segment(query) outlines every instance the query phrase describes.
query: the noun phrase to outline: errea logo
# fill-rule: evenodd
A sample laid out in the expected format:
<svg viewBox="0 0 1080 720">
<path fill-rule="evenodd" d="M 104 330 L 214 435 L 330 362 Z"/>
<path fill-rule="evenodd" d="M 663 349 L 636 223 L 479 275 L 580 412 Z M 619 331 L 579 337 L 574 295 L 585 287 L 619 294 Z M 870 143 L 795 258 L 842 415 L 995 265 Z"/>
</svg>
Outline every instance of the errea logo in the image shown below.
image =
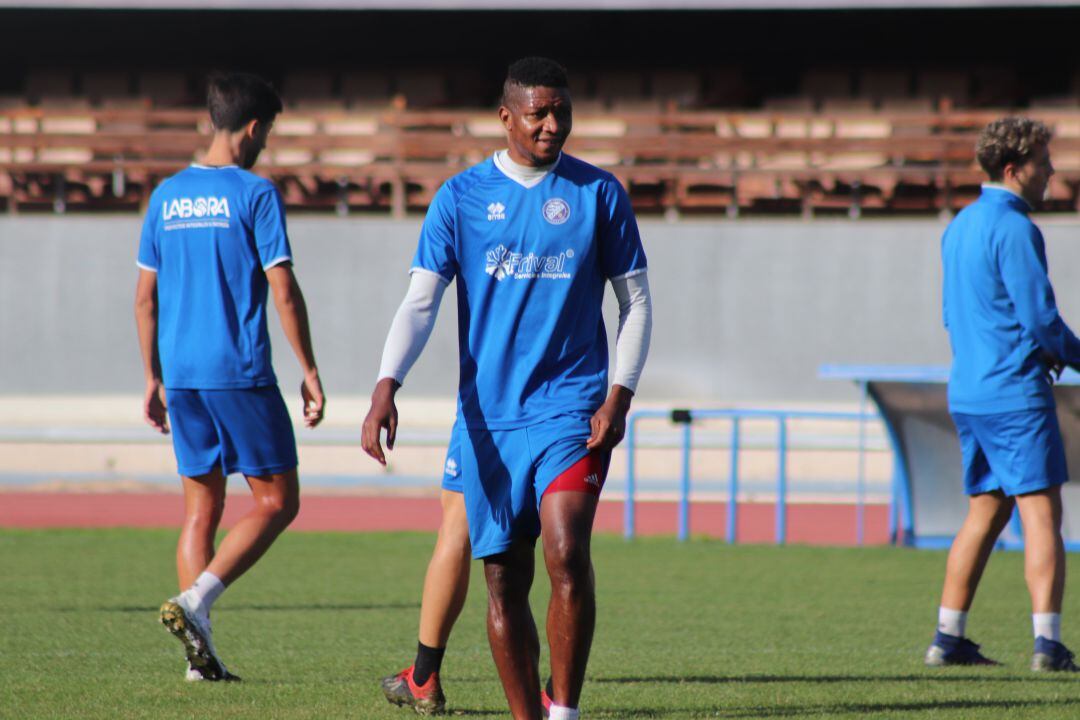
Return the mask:
<svg viewBox="0 0 1080 720">
<path fill-rule="evenodd" d="M 505 212 L 506 208 L 501 202 L 493 202 L 487 206 L 487 213 L 488 211 L 487 221 L 505 220 L 506 218 Z"/>
<path fill-rule="evenodd" d="M 456 461 L 452 458 L 447 458 L 444 470 L 444 474 L 453 477 L 457 477 L 459 473 L 458 465 Z"/>
</svg>

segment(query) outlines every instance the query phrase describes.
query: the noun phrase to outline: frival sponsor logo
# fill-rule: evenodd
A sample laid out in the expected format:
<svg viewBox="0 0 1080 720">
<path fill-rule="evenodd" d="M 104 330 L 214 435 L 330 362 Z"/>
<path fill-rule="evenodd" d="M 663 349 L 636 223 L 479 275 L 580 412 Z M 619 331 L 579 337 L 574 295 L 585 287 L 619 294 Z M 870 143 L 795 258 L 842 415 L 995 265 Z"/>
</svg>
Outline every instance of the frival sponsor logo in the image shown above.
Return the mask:
<svg viewBox="0 0 1080 720">
<path fill-rule="evenodd" d="M 591 473 L 584 478 L 585 483 L 596 487 L 600 487 L 600 484 L 598 474 L 594 473 Z"/>
<path fill-rule="evenodd" d="M 551 198 L 545 202 L 542 208 L 542 213 L 544 218 L 549 224 L 560 225 L 566 222 L 570 216 L 570 208 L 567 202 L 560 198 Z"/>
<path fill-rule="evenodd" d="M 499 282 L 509 275 L 512 275 L 508 257 L 510 253 L 503 245 L 499 245 L 496 249 L 488 251 L 486 257 L 486 273 L 492 276 Z"/>
<path fill-rule="evenodd" d="M 499 202 L 493 202 L 487 206 L 488 215 L 487 216 L 488 221 L 505 220 L 506 218 L 505 212 L 506 206 Z"/>
<path fill-rule="evenodd" d="M 485 272 L 499 281 L 509 278 L 521 280 L 536 279 L 569 279 L 571 275 L 567 266 L 574 256 L 574 249 L 568 249 L 556 255 L 538 255 L 532 252 L 525 254 L 510 251 L 502 244 L 493 250 L 487 251 Z"/>
<path fill-rule="evenodd" d="M 202 197 L 190 198 L 186 197 L 163 201 L 163 220 L 167 222 L 176 219 L 207 218 L 231 217 L 227 197 Z"/>
<path fill-rule="evenodd" d="M 448 475 L 452 477 L 457 477 L 459 473 L 457 462 L 452 458 L 447 458 L 444 470 L 444 474 Z"/>
</svg>

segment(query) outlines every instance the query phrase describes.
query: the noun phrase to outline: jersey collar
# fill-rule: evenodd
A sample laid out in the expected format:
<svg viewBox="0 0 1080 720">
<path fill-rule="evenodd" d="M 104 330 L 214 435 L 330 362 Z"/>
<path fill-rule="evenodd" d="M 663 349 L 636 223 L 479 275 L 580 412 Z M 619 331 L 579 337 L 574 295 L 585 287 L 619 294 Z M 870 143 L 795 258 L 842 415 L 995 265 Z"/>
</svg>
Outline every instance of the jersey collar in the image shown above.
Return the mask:
<svg viewBox="0 0 1080 720">
<path fill-rule="evenodd" d="M 531 170 L 539 171 L 534 174 L 526 175 L 516 170 L 512 161 L 504 162 L 500 155 L 506 151 L 495 151 L 493 158 L 493 162 L 496 168 L 508 178 L 528 189 L 536 186 L 555 170 L 563 156 L 561 152 L 555 161 L 547 166 L 542 166 Z"/>
<path fill-rule="evenodd" d="M 1023 207 L 1027 210 L 1032 210 L 1033 208 L 1024 197 L 1002 184 L 991 182 L 986 182 L 981 185 L 982 191 L 991 190 L 1004 192 L 1023 203 Z"/>
</svg>

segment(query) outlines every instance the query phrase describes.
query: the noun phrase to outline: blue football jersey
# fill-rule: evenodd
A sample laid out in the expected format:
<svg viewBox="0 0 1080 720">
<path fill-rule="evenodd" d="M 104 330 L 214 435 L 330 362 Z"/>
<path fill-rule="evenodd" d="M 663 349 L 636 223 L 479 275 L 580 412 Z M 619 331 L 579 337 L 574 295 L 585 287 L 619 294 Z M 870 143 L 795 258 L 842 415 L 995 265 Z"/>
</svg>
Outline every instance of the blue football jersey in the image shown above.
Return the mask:
<svg viewBox="0 0 1080 720">
<path fill-rule="evenodd" d="M 438 191 L 425 219 L 411 272 L 435 272 L 446 282 L 457 279 L 460 364 L 459 419 L 469 428 L 511 429 L 569 412 L 595 412 L 603 402 L 607 391 L 608 347 L 601 309 L 606 280 L 645 272 L 646 259 L 628 196 L 613 175 L 565 154 L 539 183 L 528 188 L 507 176 L 491 158 L 450 179 Z"/>
<path fill-rule="evenodd" d="M 942 238 L 943 284 L 943 320 L 949 334 L 953 357 L 948 390 L 949 407 L 954 412 L 969 414 L 993 414 L 1055 407 L 1048 367 L 1051 358 L 1070 365 L 1080 364 L 1080 341 L 1060 316 L 1048 274 L 1043 235 L 1028 216 L 1030 208 L 1024 199 L 999 186 L 986 185 L 978 200 L 962 210 L 948 226 Z"/>
<path fill-rule="evenodd" d="M 258 387 L 277 383 L 272 367 L 266 316 L 268 284 L 264 271 L 291 258 L 282 200 L 273 183 L 235 166 L 213 168 L 194 165 L 165 180 L 151 195 L 138 253 L 138 266 L 158 273 L 158 341 L 164 384 L 169 389 L 230 389 Z"/>
</svg>

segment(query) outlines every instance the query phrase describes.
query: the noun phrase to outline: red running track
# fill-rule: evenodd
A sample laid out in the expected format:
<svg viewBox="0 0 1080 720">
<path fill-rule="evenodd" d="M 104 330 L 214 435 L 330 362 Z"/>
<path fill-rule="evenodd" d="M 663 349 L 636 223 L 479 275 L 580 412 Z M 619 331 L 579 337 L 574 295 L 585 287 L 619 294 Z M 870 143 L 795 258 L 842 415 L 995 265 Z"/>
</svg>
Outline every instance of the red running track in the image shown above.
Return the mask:
<svg viewBox="0 0 1080 720">
<path fill-rule="evenodd" d="M 179 527 L 183 517 L 183 496 L 172 493 L 0 493 L 0 528 Z M 303 498 L 300 512 L 290 529 L 316 531 L 436 531 L 442 513 L 438 499 L 430 498 L 312 495 Z M 855 545 L 856 512 L 854 506 L 842 504 L 788 504 L 787 542 L 822 545 Z M 775 509 L 771 503 L 744 503 L 739 506 L 737 541 L 745 543 L 772 543 L 775 538 Z M 677 527 L 677 503 L 649 501 L 637 503 L 637 532 L 641 535 L 675 535 Z M 726 531 L 726 503 L 698 502 L 691 506 L 691 534 L 723 538 Z M 882 544 L 888 543 L 888 507 L 880 505 L 866 506 L 865 543 Z M 601 502 L 595 525 L 597 532 L 623 533 L 623 502 Z M 251 497 L 238 494 L 228 500 L 222 523 L 227 527 L 251 507 Z"/>
</svg>

